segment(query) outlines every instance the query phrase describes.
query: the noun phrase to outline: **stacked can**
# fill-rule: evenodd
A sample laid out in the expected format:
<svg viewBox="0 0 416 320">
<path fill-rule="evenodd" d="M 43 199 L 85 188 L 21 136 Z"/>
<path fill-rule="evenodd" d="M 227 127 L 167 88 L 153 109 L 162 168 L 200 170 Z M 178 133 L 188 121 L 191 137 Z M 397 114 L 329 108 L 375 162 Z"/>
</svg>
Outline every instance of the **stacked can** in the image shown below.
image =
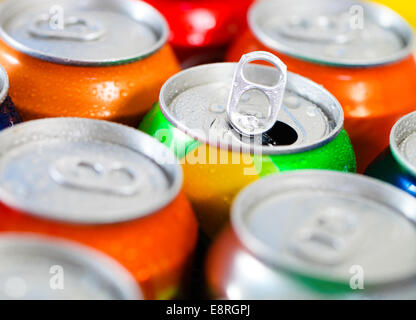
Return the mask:
<svg viewBox="0 0 416 320">
<path fill-rule="evenodd" d="M 389 133 L 396 120 L 416 108 L 416 96 L 413 91 L 416 86 L 416 63 L 412 54 L 413 46 L 413 31 L 403 18 L 388 8 L 374 3 L 345 0 L 334 1 L 330 0 L 273 0 L 257 2 L 251 9 L 248 16 L 250 29 L 240 36 L 230 50 L 228 56 L 228 61 L 238 61 L 240 55 L 250 51 L 261 50 L 273 51 L 287 64 L 289 70 L 304 76 L 322 85 L 340 101 L 345 113 L 345 126 L 350 136 L 356 152 L 359 172 L 363 172 L 368 165 L 389 144 Z"/>
<path fill-rule="evenodd" d="M 188 67 L 200 64 L 222 61 L 224 56 L 227 45 L 247 26 L 246 17 L 247 11 L 253 0 L 173 0 L 145 0 L 159 10 L 166 18 L 169 24 L 171 31 L 170 41 L 181 62 L 183 67 Z"/>
<path fill-rule="evenodd" d="M 415 256 L 416 232 L 414 221 L 416 215 L 416 200 L 405 192 L 377 180 L 357 175 L 323 171 L 300 171 L 266 178 L 251 185 L 238 196 L 232 208 L 232 226 L 221 235 L 211 249 L 207 262 L 207 279 L 213 297 L 234 299 L 416 299 L 415 280 L 416 262 Z"/>
<path fill-rule="evenodd" d="M 170 46 L 166 43 L 168 35 L 167 24 L 161 15 L 152 7 L 142 1 L 116 0 L 77 1 L 69 0 L 10 0 L 2 5 L 0 16 L 0 62 L 9 74 L 11 86 L 10 94 L 23 119 L 28 120 L 49 117 L 81 117 L 110 120 L 134 126 L 138 125 L 141 118 L 149 109 L 150 105 L 156 100 L 161 86 L 168 78 L 179 70 L 179 66 Z"/>
<path fill-rule="evenodd" d="M 164 146 L 152 138 L 132 128 L 100 120 L 67 118 L 58 118 L 30 121 L 5 130 L 0 135 L 0 231 L 29 232 L 54 236 L 80 242 L 109 255 L 130 271 L 140 284 L 145 298 L 156 299 L 167 299 L 180 295 L 181 285 L 196 243 L 197 235 L 197 223 L 188 201 L 181 192 L 182 182 L 182 171 L 175 156 Z"/>
<path fill-rule="evenodd" d="M 367 168 L 366 173 L 368 175 L 383 180 L 392 184 L 416 197 L 416 111 L 399 120 L 392 129 L 390 137 L 390 147 L 386 150 Z"/>
<path fill-rule="evenodd" d="M 235 195 L 248 184 L 264 176 L 284 171 L 309 168 L 345 171 L 355 171 L 356 167 L 354 154 L 348 135 L 343 129 L 343 111 L 337 100 L 326 90 L 305 78 L 292 74 L 287 75 L 286 68 L 279 59 L 267 52 L 253 52 L 242 57 L 240 64 L 228 63 L 210 64 L 185 70 L 168 80 L 162 88 L 159 102 L 145 118 L 140 127 L 144 131 L 155 137 L 172 149 L 182 162 L 185 175 L 185 190 L 198 215 L 202 229 L 210 236 L 215 235 L 228 222 L 230 205 Z M 267 61 L 277 68 L 269 67 L 249 63 L 258 60 Z"/>
<path fill-rule="evenodd" d="M 49 237 L 31 235 L 19 233 L 7 233 L 0 236 L 0 300 L 16 299 L 21 300 L 134 300 L 141 299 L 142 295 L 133 277 L 122 267 L 118 263 L 106 256 L 98 252 L 77 244 Z"/>
</svg>

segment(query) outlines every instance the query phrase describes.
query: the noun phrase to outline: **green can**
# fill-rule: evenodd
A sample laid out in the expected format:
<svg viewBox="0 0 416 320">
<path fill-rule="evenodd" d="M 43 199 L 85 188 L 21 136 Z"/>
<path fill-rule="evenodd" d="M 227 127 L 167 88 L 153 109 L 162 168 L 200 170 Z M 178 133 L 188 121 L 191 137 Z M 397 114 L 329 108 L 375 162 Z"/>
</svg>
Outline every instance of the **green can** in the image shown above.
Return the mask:
<svg viewBox="0 0 416 320">
<path fill-rule="evenodd" d="M 235 196 L 247 185 L 263 177 L 281 172 L 302 169 L 323 169 L 350 172 L 356 172 L 356 160 L 350 140 L 343 126 L 344 116 L 341 105 L 332 95 L 321 86 L 303 77 L 286 72 L 286 68 L 277 57 L 265 52 L 255 52 L 244 56 L 239 63 L 221 63 L 204 65 L 185 70 L 170 78 L 164 85 L 160 94 L 160 100 L 146 116 L 140 126 L 140 130 L 148 133 L 172 149 L 183 165 L 184 173 L 184 188 L 198 216 L 202 230 L 210 236 L 214 236 L 228 223 L 231 204 Z M 248 63 L 256 60 L 264 60 L 274 65 L 274 67 Z"/>
</svg>

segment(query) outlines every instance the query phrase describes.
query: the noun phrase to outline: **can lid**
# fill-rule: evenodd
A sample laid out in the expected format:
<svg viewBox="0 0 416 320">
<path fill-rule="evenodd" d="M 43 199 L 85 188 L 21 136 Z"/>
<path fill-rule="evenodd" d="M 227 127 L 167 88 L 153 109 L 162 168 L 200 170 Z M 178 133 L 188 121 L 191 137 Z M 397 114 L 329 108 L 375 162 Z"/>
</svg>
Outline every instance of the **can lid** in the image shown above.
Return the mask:
<svg viewBox="0 0 416 320">
<path fill-rule="evenodd" d="M 340 0 L 336 1 L 328 0 L 273 0 L 257 2 L 249 11 L 248 19 L 251 30 L 260 41 L 270 48 L 291 56 L 316 63 L 348 67 L 361 67 L 388 64 L 402 59 L 411 54 L 413 47 L 413 31 L 409 24 L 398 14 L 382 5 L 351 0 Z"/>
<path fill-rule="evenodd" d="M 6 71 L 1 65 L 0 68 L 0 104 L 2 104 L 4 102 L 8 95 L 9 87 L 9 79 Z"/>
<path fill-rule="evenodd" d="M 127 271 L 114 260 L 92 249 L 74 243 L 53 238 L 22 233 L 5 233 L 0 238 L 0 300 L 16 299 L 21 300 L 135 300 L 144 299 L 137 283 Z"/>
<path fill-rule="evenodd" d="M 290 173 L 285 173 L 260 180 L 246 188 L 236 199 L 232 209 L 232 225 L 243 244 L 256 256 L 277 267 L 321 280 L 338 282 L 348 284 L 351 278 L 351 270 L 361 268 L 365 276 L 365 285 L 388 285 L 416 275 L 416 229 L 414 223 L 416 215 L 416 199 L 406 193 L 383 182 L 362 176 L 328 171 L 301 171 Z"/>
<path fill-rule="evenodd" d="M 141 59 L 152 54 L 161 48 L 167 42 L 168 30 L 167 23 L 158 11 L 149 5 L 141 1 L 120 0 L 116 1 L 106 0 L 10 0 L 4 3 L 0 15 L 0 37 L 8 44 L 17 50 L 34 57 L 56 63 L 75 65 L 109 65 L 127 63 Z"/>
<path fill-rule="evenodd" d="M 139 218 L 152 214 L 169 204 L 177 195 L 182 185 L 182 172 L 177 160 L 171 151 L 155 139 L 137 130 L 118 124 L 98 120 L 69 118 L 56 118 L 27 122 L 15 127 L 7 129 L 0 133 L 0 200 L 7 205 L 30 214 L 50 219 L 83 224 L 103 224 L 121 222 Z"/>
<path fill-rule="evenodd" d="M 258 154 L 289 154 L 317 148 L 333 140 L 342 129 L 344 120 L 343 110 L 337 99 L 322 87 L 307 79 L 291 73 L 287 73 L 287 83 L 285 67 L 280 66 L 280 70 L 273 67 L 247 63 L 252 60 L 250 55 L 248 61 L 243 59 L 242 64 L 232 63 L 220 63 L 203 65 L 185 70 L 170 78 L 162 87 L 159 99 L 161 110 L 169 122 L 185 133 L 201 142 L 231 150 L 243 150 Z M 261 135 L 246 138 L 234 125 L 230 113 L 235 112 L 240 119 L 264 119 L 266 129 L 274 115 L 269 114 L 275 110 L 278 120 L 272 129 Z M 236 81 L 236 76 L 240 77 L 241 71 L 243 81 Z M 286 85 L 278 85 L 283 78 Z"/>
<path fill-rule="evenodd" d="M 393 126 L 390 137 L 390 147 L 394 156 L 397 161 L 409 171 L 412 175 L 416 177 L 416 111 L 407 115 L 402 118 Z"/>
</svg>

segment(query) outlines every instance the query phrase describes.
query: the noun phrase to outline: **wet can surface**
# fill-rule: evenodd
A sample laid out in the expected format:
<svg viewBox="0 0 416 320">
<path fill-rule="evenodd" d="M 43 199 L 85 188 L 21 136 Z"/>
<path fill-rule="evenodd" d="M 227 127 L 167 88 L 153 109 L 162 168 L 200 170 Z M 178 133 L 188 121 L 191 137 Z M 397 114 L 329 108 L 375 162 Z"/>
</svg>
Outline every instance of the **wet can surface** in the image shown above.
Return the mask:
<svg viewBox="0 0 416 320">
<path fill-rule="evenodd" d="M 373 0 L 373 1 L 387 6 L 395 11 L 404 17 L 411 25 L 415 30 L 416 28 L 416 4 L 413 2 L 405 0 Z"/>
<path fill-rule="evenodd" d="M 397 14 L 386 7 L 374 3 L 344 0 L 339 1 L 323 0 L 312 1 L 304 0 L 291 1 L 287 0 L 260 1 L 251 7 L 248 15 L 249 29 L 238 38 L 228 53 L 227 61 L 237 61 L 241 54 L 256 50 L 267 50 L 276 53 L 288 66 L 289 70 L 304 76 L 322 85 L 340 101 L 345 113 L 345 127 L 350 135 L 357 155 L 358 171 L 363 172 L 368 165 L 388 144 L 390 130 L 396 121 L 402 116 L 414 110 L 416 106 L 416 97 L 413 90 L 416 85 L 416 63 L 412 54 L 413 46 L 413 33 L 411 27 Z"/>
<path fill-rule="evenodd" d="M 0 130 L 10 127 L 21 122 L 21 118 L 14 105 L 11 99 L 8 95 L 9 87 L 9 81 L 8 76 L 4 68 L 0 66 Z"/>
<path fill-rule="evenodd" d="M 416 211 L 416 200 L 403 191 L 383 182 L 359 175 L 324 171 L 300 171 L 270 177 L 257 182 L 247 188 L 237 197 L 232 210 L 232 224 L 215 242 L 208 256 L 206 268 L 207 281 L 213 296 L 217 298 L 237 299 L 416 299 L 415 269 L 416 261 L 415 251 L 416 229 L 413 221 Z"/>
<path fill-rule="evenodd" d="M 161 86 L 168 78 L 180 69 L 170 46 L 166 44 L 168 33 L 167 25 L 161 14 L 145 2 L 124 0 L 113 1 L 109 0 L 83 1 L 62 0 L 56 1 L 13 0 L 3 3 L 0 18 L 0 62 L 9 74 L 11 86 L 10 94 L 24 121 L 49 117 L 80 117 L 109 120 L 135 126 L 157 97 Z"/>
<path fill-rule="evenodd" d="M 112 259 L 94 250 L 68 241 L 63 241 L 56 238 L 23 233 L 3 233 L 0 237 L 0 300 L 135 300 L 142 299 L 142 295 L 136 281 L 125 269 Z"/>
<path fill-rule="evenodd" d="M 100 120 L 69 118 L 56 118 L 30 121 L 5 130 L 0 135 L 0 202 L 0 231 L 15 231 L 45 234 L 77 241 L 109 255 L 130 271 L 140 284 L 145 298 L 167 299 L 180 294 L 180 285 L 197 240 L 197 223 L 189 202 L 181 192 L 182 182 L 182 171 L 175 156 L 164 146 L 152 138 L 132 128 Z"/>
<path fill-rule="evenodd" d="M 239 64 L 229 63 L 208 64 L 183 71 L 167 81 L 162 89 L 159 102 L 145 118 L 139 128 L 155 137 L 173 150 L 183 165 L 185 177 L 185 190 L 193 205 L 199 218 L 202 229 L 209 235 L 214 235 L 228 222 L 230 205 L 235 195 L 248 184 L 264 176 L 284 171 L 309 168 L 355 171 L 355 156 L 347 134 L 343 129 L 343 115 L 342 108 L 334 97 L 321 87 L 306 79 L 294 74 L 289 74 L 286 80 L 286 70 L 276 57 L 268 53 L 257 52 L 243 57 Z M 248 63 L 259 58 L 271 61 L 281 70 L 271 67 Z M 261 124 L 262 130 L 251 136 L 258 127 Z"/>
<path fill-rule="evenodd" d="M 247 10 L 254 0 L 228 0 L 228 1 L 216 0 L 146 0 L 163 14 L 167 20 L 171 31 L 170 42 L 181 61 L 183 67 L 189 67 L 199 64 L 216 62 L 222 60 L 225 53 L 225 48 L 247 25 L 246 18 Z"/>
<path fill-rule="evenodd" d="M 390 147 L 381 154 L 367 169 L 365 174 L 390 183 L 407 192 L 416 197 L 416 111 L 399 120 L 392 129 L 390 137 Z"/>
</svg>

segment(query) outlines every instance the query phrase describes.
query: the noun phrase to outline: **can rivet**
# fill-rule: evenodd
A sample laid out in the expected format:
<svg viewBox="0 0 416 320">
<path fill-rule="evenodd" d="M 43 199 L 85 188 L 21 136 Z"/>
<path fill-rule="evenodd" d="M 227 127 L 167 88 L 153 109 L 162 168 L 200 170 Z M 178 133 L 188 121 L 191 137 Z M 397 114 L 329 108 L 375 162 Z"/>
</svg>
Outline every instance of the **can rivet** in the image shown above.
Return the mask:
<svg viewBox="0 0 416 320">
<path fill-rule="evenodd" d="M 237 65 L 234 75 L 227 106 L 227 111 L 228 121 L 236 131 L 245 136 L 253 136 L 262 134 L 272 128 L 276 122 L 279 112 L 281 108 L 285 91 L 287 79 L 287 67 L 281 60 L 269 52 L 261 51 L 257 51 L 243 55 L 240 61 Z M 269 86 L 254 83 L 248 80 L 244 74 L 244 67 L 252 61 L 263 61 L 268 62 L 275 66 L 280 72 L 279 79 L 275 85 Z M 259 114 L 253 110 L 253 114 L 246 112 L 243 114 L 238 111 L 238 105 L 244 94 L 252 90 L 259 90 L 265 94 L 269 101 L 269 110 L 266 119 L 260 118 Z"/>
<path fill-rule="evenodd" d="M 83 17 L 82 18 L 73 16 L 62 19 L 62 28 L 52 28 L 53 24 L 50 23 L 51 17 L 49 14 L 41 14 L 33 19 L 28 26 L 28 31 L 32 36 L 42 38 L 64 40 L 87 41 L 94 41 L 103 37 L 107 32 L 105 27 L 100 23 L 89 18 Z"/>
</svg>

